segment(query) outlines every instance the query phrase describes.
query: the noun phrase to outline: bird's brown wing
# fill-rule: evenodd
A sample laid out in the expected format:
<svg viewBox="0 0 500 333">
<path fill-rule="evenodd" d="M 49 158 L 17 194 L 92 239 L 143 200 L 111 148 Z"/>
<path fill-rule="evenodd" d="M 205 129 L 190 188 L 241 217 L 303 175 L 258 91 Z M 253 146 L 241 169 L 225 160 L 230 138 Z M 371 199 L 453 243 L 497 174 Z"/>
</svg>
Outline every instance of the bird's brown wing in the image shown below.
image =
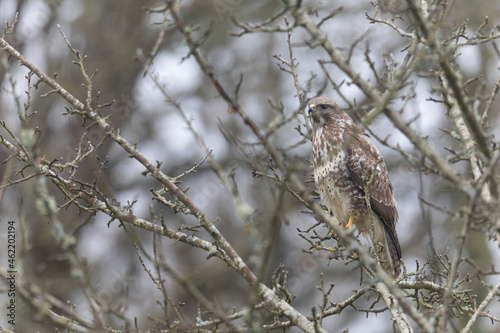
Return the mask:
<svg viewBox="0 0 500 333">
<path fill-rule="evenodd" d="M 369 187 L 370 205 L 372 210 L 379 218 L 383 222 L 389 250 L 394 267 L 394 275 L 399 275 L 401 254 L 400 246 L 396 232 L 395 225 L 399 217 L 396 206 L 393 189 L 386 166 L 381 155 L 373 144 L 360 133 L 352 132 L 346 132 L 345 140 L 346 160 L 347 167 L 351 178 L 356 186 L 365 193 L 368 185 Z"/>
</svg>

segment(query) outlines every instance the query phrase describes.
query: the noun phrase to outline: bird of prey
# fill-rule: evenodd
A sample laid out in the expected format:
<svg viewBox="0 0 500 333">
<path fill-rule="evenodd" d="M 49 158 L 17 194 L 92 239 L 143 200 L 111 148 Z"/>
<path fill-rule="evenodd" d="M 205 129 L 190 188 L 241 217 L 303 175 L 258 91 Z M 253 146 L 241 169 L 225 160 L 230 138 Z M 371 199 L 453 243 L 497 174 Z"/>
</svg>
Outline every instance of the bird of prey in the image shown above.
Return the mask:
<svg viewBox="0 0 500 333">
<path fill-rule="evenodd" d="M 313 126 L 312 147 L 312 154 L 314 166 L 314 179 L 322 201 L 334 216 L 339 220 L 341 226 L 351 227 L 353 223 L 365 237 L 370 236 L 377 252 L 381 267 L 394 278 L 399 277 L 401 270 L 401 250 L 396 231 L 395 224 L 399 218 L 393 189 L 384 160 L 377 148 L 367 139 L 353 121 L 351 117 L 340 108 L 337 103 L 326 97 L 317 97 L 308 102 L 308 112 Z M 368 196 L 370 205 L 366 204 Z"/>
</svg>

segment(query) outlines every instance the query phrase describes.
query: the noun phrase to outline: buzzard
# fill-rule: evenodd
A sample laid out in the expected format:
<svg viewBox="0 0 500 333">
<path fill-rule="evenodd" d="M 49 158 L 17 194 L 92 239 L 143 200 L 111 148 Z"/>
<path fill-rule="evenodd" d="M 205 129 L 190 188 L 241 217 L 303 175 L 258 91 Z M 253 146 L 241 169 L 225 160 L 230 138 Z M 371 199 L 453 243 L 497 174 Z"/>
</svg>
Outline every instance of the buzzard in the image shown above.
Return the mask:
<svg viewBox="0 0 500 333">
<path fill-rule="evenodd" d="M 363 134 L 350 117 L 333 100 L 323 97 L 317 97 L 308 102 L 308 112 L 313 126 L 312 149 L 312 154 L 314 166 L 314 179 L 321 198 L 329 210 L 339 221 L 341 226 L 351 227 L 353 223 L 364 236 L 370 236 L 377 252 L 380 263 L 383 269 L 394 278 L 399 277 L 401 269 L 401 251 L 395 227 L 396 222 L 399 218 L 392 185 L 383 158 L 377 149 Z M 370 205 L 366 205 L 368 195 Z"/>
</svg>

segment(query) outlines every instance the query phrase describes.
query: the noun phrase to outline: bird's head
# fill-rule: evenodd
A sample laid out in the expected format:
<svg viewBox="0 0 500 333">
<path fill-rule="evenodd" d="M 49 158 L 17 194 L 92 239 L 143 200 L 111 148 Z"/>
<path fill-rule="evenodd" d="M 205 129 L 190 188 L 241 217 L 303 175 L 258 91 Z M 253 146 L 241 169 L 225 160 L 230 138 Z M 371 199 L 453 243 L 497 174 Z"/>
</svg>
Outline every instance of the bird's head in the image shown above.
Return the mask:
<svg viewBox="0 0 500 333">
<path fill-rule="evenodd" d="M 325 126 L 333 126 L 335 131 L 342 129 L 349 128 L 356 131 L 356 126 L 349 115 L 342 110 L 338 104 L 330 98 L 324 97 L 317 97 L 310 100 L 307 104 L 308 113 L 314 130 L 316 130 Z"/>
<path fill-rule="evenodd" d="M 325 97 L 318 97 L 311 99 L 308 103 L 308 113 L 312 123 L 314 129 L 324 126 L 329 122 L 335 117 L 335 113 L 342 112 L 340 108 L 337 103 L 330 99 Z"/>
<path fill-rule="evenodd" d="M 317 97 L 310 100 L 307 104 L 308 111 L 312 124 L 315 129 L 323 126 L 329 122 L 336 115 L 334 114 L 342 111 L 337 103 L 331 99 L 326 97 Z"/>
</svg>

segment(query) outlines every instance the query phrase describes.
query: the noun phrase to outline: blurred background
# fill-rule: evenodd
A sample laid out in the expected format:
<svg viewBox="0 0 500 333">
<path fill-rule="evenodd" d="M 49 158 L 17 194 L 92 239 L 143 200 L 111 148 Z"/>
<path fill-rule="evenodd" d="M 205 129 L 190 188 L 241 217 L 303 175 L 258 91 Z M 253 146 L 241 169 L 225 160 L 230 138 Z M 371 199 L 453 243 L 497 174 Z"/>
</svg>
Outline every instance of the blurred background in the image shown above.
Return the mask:
<svg viewBox="0 0 500 333">
<path fill-rule="evenodd" d="M 0 22 L 12 21 L 18 12 L 17 32 L 7 38 L 23 55 L 82 101 L 87 96 L 82 75 L 60 31 L 66 35 L 72 46 L 86 56 L 85 66 L 90 73 L 98 70 L 92 85 L 95 93 L 99 92 L 98 104 L 115 103 L 102 111 L 129 142 L 134 143 L 149 160 L 162 162 L 161 170 L 170 176 L 177 176 L 201 161 L 208 154 L 199 144 L 177 108 L 167 101 L 138 59 L 149 54 L 157 38 L 165 15 L 144 9 L 164 6 L 162 1 L 0 0 Z M 193 58 L 177 29 L 168 27 L 150 69 L 172 97 L 180 103 L 187 119 L 224 170 L 234 177 L 243 200 L 252 210 L 251 219 L 244 219 L 230 192 L 206 162 L 196 172 L 183 177 L 182 188 L 189 188 L 188 195 L 205 212 L 251 267 L 257 238 L 273 242 L 265 277 L 266 282 L 281 263 L 288 272 L 289 289 L 296 297 L 292 305 L 308 316 L 312 307 L 322 303 L 322 295 L 316 288 L 323 273 L 325 284 L 336 284 L 329 301 L 342 302 L 360 287 L 359 272 L 342 260 L 330 260 L 325 253 L 304 253 L 310 246 L 298 233 L 316 223 L 297 200 L 264 177 L 252 178 L 252 159 L 265 165 L 268 155 L 241 119 L 232 114 Z M 232 21 L 259 23 L 284 9 L 280 1 L 215 0 L 211 1 L 181 1 L 181 14 L 186 24 L 200 27 L 193 34 L 202 38 L 201 50 L 213 66 L 221 82 L 234 92 L 240 79 L 239 103 L 262 129 L 301 107 L 292 76 L 280 69 L 281 62 L 275 56 L 290 60 L 286 33 L 260 33 L 236 35 L 240 30 Z M 128 233 L 104 214 L 91 215 L 71 206 L 56 215 L 68 233 L 77 239 L 77 252 L 88 265 L 95 292 L 111 305 L 122 309 L 123 319 L 109 313 L 102 316 L 115 329 L 132 323 L 135 316 L 142 331 L 154 327 L 153 317 L 161 317 L 163 312 L 157 302 L 163 298 L 142 267 L 133 244 L 139 239 L 147 250 L 152 250 L 153 234 L 140 229 Z M 395 191 L 400 218 L 397 228 L 406 268 L 410 271 L 454 247 L 457 230 L 450 216 L 422 204 L 419 197 L 453 212 L 463 205 L 464 197 L 436 175 L 421 173 L 407 163 L 400 153 L 371 137 L 385 159 Z M 18 274 L 65 302 L 74 304 L 76 312 L 90 320 L 93 312 L 55 238 L 50 222 L 36 210 L 37 179 L 2 189 L 0 207 L 0 241 L 5 240 L 6 220 L 18 222 Z M 111 140 L 105 140 L 92 158 L 84 159 L 75 176 L 90 182 L 97 177 L 100 190 L 123 204 L 135 201 L 134 214 L 148 220 L 163 210 L 165 222 L 173 230 L 196 223 L 193 217 L 176 214 L 152 200 L 151 189 L 160 189 L 153 178 L 142 175 L 144 168 Z M 364 12 L 373 13 L 374 7 L 367 1 L 334 1 L 321 4 L 307 1 L 310 6 L 319 6 L 318 21 L 336 8 L 343 7 L 339 14 L 321 26 L 333 43 L 347 53 L 355 41 L 351 61 L 363 77 L 375 80 L 365 58 L 366 49 L 380 72 L 389 56 L 400 62 L 407 42 L 385 24 L 370 24 Z M 104 137 L 98 129 L 82 126 L 81 117 L 64 115 L 67 102 L 54 94 L 41 98 L 49 89 L 43 85 L 35 89 L 36 77 L 32 78 L 29 127 L 38 129 L 34 154 L 49 160 L 71 160 L 80 141 L 98 145 Z M 249 302 L 248 284 L 217 258 L 206 259 L 206 253 L 162 237 L 161 242 L 168 264 L 222 309 L 239 310 Z M 349 106 L 326 81 L 326 75 L 318 61 L 327 57 L 323 49 L 306 47 L 303 42 L 309 38 L 304 30 L 296 29 L 291 35 L 300 87 L 310 86 L 309 98 L 319 92 L 338 101 L 356 119 L 370 108 L 361 90 L 345 81 L 346 77 L 335 65 L 324 65 L 335 84 L 343 84 L 339 90 L 355 107 Z M 454 129 L 445 109 L 433 103 L 435 78 L 424 70 L 432 65 L 423 63 L 405 92 L 414 96 L 404 106 L 404 117 L 414 120 L 412 125 L 437 150 L 446 155 L 445 147 L 460 147 L 443 129 Z M 23 130 L 13 93 L 25 104 L 28 71 L 1 53 L 0 116 L 16 134 Z M 298 133 L 298 125 L 307 133 L 306 121 L 300 114 L 270 136 L 304 180 L 312 179 L 311 143 Z M 480 76 L 479 83 L 470 87 L 477 90 L 484 81 L 491 87 L 498 79 L 499 59 L 490 43 L 462 48 L 456 62 L 467 77 Z M 489 29 L 500 21 L 500 3 L 496 0 L 454 1 L 445 26 L 455 30 L 464 21 L 471 34 L 489 17 Z M 388 312 L 366 315 L 348 307 L 341 315 L 325 319 L 324 326 L 328 331 L 387 332 L 393 329 Z M 498 247 L 481 232 L 470 231 L 465 254 L 484 270 L 500 260 Z M 376 136 L 409 153 L 420 156 L 411 143 L 382 115 L 378 116 L 370 127 Z M 16 332 L 53 332 L 51 325 L 42 322 L 18 297 Z M 169 294 L 182 308 L 186 322 L 195 322 L 198 303 L 165 273 Z M 405 1 L 381 1 L 381 15 L 404 13 Z M 489 117 L 491 134 L 498 131 L 500 103 L 497 98 Z M 482 318 L 476 332 L 498 332 L 500 326 Z M 376 297 L 372 294 L 357 301 L 358 310 L 368 308 Z M 64 200 L 59 190 L 47 181 L 48 190 L 61 204 Z M 12 173 L 13 164 L 0 164 L 2 178 Z M 489 292 L 487 286 L 475 285 L 480 300 Z M 464 174 L 471 173 L 466 162 L 454 164 Z M 4 161 L 10 152 L 0 147 L 0 160 Z M 492 275 L 486 281 L 496 285 L 500 278 Z M 280 226 L 276 235 L 270 238 L 274 226 Z M 107 160 L 105 171 L 97 166 Z M 2 249 L 0 266 L 6 262 Z M 0 325 L 8 327 L 2 314 Z M 0 301 L 6 302 L 6 294 L 0 294 Z M 199 236 L 212 241 L 205 232 Z M 320 225 L 317 232 L 327 232 Z"/>
</svg>

